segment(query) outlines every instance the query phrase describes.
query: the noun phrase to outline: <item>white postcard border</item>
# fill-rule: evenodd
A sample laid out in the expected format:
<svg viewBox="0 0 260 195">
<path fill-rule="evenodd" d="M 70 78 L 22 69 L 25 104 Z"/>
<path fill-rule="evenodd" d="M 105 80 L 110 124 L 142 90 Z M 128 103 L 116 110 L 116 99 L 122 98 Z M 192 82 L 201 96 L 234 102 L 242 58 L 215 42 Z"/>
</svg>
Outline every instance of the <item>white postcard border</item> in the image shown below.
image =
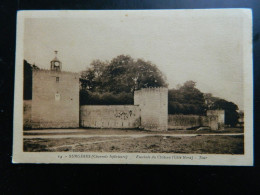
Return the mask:
<svg viewBox="0 0 260 195">
<path fill-rule="evenodd" d="M 172 10 L 146 10 L 139 11 L 135 10 L 105 11 L 19 11 L 17 15 L 16 55 L 15 78 L 14 112 L 13 131 L 13 163 L 62 163 L 85 164 L 161 164 L 184 165 L 223 165 L 246 166 L 253 166 L 253 90 L 252 47 L 252 11 L 249 9 L 214 9 L 209 10 L 173 10 L 176 12 L 188 14 L 191 12 L 203 12 L 203 14 L 214 11 L 219 12 L 228 12 L 232 13 L 237 12 L 244 15 L 243 19 L 244 29 L 243 52 L 244 58 L 243 62 L 244 68 L 244 95 L 245 129 L 244 141 L 245 143 L 245 151 L 244 155 L 202 154 L 181 154 L 137 153 L 110 153 L 76 152 L 23 152 L 23 68 L 23 47 L 24 25 L 24 18 L 69 17 L 82 18 L 95 15 L 104 16 L 109 12 L 111 14 L 125 14 L 131 12 L 131 14 L 140 12 L 152 14 L 155 12 L 163 14 L 171 14 Z"/>
</svg>

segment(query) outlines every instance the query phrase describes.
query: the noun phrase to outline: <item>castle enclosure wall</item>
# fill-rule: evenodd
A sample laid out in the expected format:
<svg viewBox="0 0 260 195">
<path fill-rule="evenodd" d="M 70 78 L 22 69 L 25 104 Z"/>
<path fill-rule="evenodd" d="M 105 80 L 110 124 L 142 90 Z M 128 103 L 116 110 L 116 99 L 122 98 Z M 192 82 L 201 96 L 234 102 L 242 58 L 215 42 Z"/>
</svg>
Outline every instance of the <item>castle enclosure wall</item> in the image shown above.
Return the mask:
<svg viewBox="0 0 260 195">
<path fill-rule="evenodd" d="M 70 128 L 79 127 L 79 76 L 77 73 L 53 71 L 45 70 L 33 70 L 32 95 L 32 116 L 31 120 L 32 124 L 32 128 Z"/>
<path fill-rule="evenodd" d="M 152 130 L 167 131 L 168 127 L 168 89 L 166 88 L 145 88 L 134 92 L 134 105 L 139 105 L 141 110 L 141 127 L 147 130 Z"/>
<path fill-rule="evenodd" d="M 120 129 L 129 128 L 138 128 L 140 125 L 140 109 L 138 106 L 130 105 L 120 105 L 102 106 L 96 105 L 94 106 L 86 105 L 80 107 L 80 116 L 81 120 L 80 121 L 82 127 L 93 128 L 122 128 Z"/>
<path fill-rule="evenodd" d="M 210 127 L 212 131 L 213 130 L 220 130 L 224 129 L 224 125 L 225 114 L 224 110 L 208 110 L 207 112 L 207 116 L 191 115 L 169 115 L 168 118 L 168 128 L 171 129 L 187 129 L 195 127 L 206 126 Z"/>
<path fill-rule="evenodd" d="M 168 129 L 187 129 L 195 127 L 204 126 L 205 120 L 207 124 L 207 121 L 206 116 L 192 115 L 185 115 L 178 114 L 174 115 L 168 115 Z"/>
</svg>

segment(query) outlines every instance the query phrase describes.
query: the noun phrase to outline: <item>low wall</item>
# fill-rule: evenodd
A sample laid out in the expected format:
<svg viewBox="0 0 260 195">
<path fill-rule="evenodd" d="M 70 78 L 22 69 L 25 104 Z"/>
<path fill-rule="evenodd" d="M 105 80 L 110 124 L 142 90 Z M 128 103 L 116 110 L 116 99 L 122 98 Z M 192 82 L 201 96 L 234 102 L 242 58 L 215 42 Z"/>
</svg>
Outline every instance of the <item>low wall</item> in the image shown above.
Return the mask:
<svg viewBox="0 0 260 195">
<path fill-rule="evenodd" d="M 51 128 L 69 128 L 67 127 L 75 128 L 79 127 L 78 122 L 78 120 L 73 122 L 69 121 L 71 122 L 64 121 L 60 122 L 46 121 L 40 120 L 38 121 L 32 120 L 32 100 L 24 100 L 23 103 L 23 125 L 24 129 L 32 129 Z"/>
<path fill-rule="evenodd" d="M 168 129 L 187 129 L 195 127 L 205 126 L 209 126 L 211 129 L 212 130 L 219 130 L 224 129 L 224 111 L 209 111 L 211 112 L 207 112 L 207 116 L 191 115 L 168 115 Z"/>
<path fill-rule="evenodd" d="M 82 127 L 95 128 L 124 128 L 122 129 L 129 128 L 137 128 L 140 126 L 141 122 L 140 113 L 140 109 L 138 106 L 130 105 L 122 105 L 100 106 L 93 106 L 87 105 L 85 106 L 81 106 L 80 109 L 80 123 Z"/>
<path fill-rule="evenodd" d="M 24 129 L 31 128 L 31 109 L 32 101 L 30 100 L 24 100 L 23 103 L 23 125 Z"/>
<path fill-rule="evenodd" d="M 186 129 L 194 127 L 203 126 L 203 122 L 204 124 L 206 120 L 206 117 L 205 116 L 193 115 L 168 115 L 168 128 L 171 129 Z"/>
<path fill-rule="evenodd" d="M 63 121 L 59 122 L 47 121 L 32 121 L 31 124 L 31 128 L 34 129 L 54 129 L 58 128 L 56 129 L 63 128 L 79 128 L 79 123 L 78 121 L 70 122 Z"/>
</svg>

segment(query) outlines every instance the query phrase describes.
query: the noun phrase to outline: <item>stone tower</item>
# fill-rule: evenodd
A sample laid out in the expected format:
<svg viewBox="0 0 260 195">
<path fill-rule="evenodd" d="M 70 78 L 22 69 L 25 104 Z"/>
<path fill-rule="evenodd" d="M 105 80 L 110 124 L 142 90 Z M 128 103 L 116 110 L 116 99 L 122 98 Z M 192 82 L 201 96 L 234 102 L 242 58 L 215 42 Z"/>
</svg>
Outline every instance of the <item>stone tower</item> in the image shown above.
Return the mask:
<svg viewBox="0 0 260 195">
<path fill-rule="evenodd" d="M 57 56 L 56 56 L 51 62 L 50 70 L 33 70 L 32 85 L 32 95 L 31 118 L 32 128 L 74 128 L 79 127 L 79 75 L 76 73 L 62 71 L 62 63 L 58 60 Z M 54 52 L 57 55 L 57 51 Z"/>
<path fill-rule="evenodd" d="M 134 105 L 139 105 L 139 106 L 141 110 L 141 127 L 148 130 L 152 130 L 167 131 L 168 125 L 168 89 L 166 88 L 145 88 L 134 92 Z"/>
<path fill-rule="evenodd" d="M 225 124 L 225 110 L 207 110 L 208 123 L 209 123 L 208 125 L 210 126 L 212 130 L 224 130 Z"/>
</svg>

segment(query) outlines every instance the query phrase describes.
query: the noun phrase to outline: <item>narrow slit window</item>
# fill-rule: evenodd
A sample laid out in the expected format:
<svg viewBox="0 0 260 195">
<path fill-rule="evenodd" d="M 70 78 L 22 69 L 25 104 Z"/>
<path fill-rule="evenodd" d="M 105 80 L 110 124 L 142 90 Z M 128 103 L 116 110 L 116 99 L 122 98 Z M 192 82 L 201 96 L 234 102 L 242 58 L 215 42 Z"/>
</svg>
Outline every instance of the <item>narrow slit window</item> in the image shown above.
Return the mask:
<svg viewBox="0 0 260 195">
<path fill-rule="evenodd" d="M 56 77 L 56 83 L 59 83 L 59 77 Z"/>
</svg>

